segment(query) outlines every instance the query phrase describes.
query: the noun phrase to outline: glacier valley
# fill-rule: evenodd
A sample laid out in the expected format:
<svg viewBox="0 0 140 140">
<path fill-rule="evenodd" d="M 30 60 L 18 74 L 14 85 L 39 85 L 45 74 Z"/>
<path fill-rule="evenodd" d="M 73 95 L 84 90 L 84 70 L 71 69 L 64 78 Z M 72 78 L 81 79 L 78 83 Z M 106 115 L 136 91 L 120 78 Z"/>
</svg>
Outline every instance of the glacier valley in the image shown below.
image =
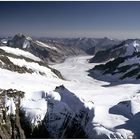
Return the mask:
<svg viewBox="0 0 140 140">
<path fill-rule="evenodd" d="M 140 128 L 139 124 L 140 120 L 140 100 L 139 59 L 139 48 L 140 42 L 137 38 L 136 40 L 114 41 L 107 38 L 99 39 L 89 39 L 85 38 L 81 39 L 64 39 L 44 40 L 40 39 L 36 40 L 19 33 L 10 40 L 1 41 L 0 48 L 0 131 L 0 138 L 81 138 L 105 139 L 112 138 L 125 139 L 140 138 Z M 89 43 L 88 47 L 83 47 Z"/>
</svg>

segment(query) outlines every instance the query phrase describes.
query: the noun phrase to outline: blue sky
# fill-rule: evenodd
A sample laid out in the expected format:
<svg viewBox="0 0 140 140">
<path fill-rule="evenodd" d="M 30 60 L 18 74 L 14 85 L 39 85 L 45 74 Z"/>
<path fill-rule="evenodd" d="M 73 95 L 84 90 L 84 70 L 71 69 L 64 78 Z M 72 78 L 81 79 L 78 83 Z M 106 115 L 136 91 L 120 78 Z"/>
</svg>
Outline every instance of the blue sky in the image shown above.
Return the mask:
<svg viewBox="0 0 140 140">
<path fill-rule="evenodd" d="M 116 1 L 110 2 L 103 2 L 98 1 L 98 2 L 94 1 L 84 2 L 77 1 L 77 2 L 60 1 L 32 2 L 22 2 L 18 1 L 14 2 L 4 2 L 0 1 L 0 35 L 13 35 L 20 32 L 26 34 L 34 36 L 58 37 L 103 37 L 107 36 L 107 37 L 123 39 L 126 38 L 140 38 L 140 2 L 114 2 Z"/>
</svg>

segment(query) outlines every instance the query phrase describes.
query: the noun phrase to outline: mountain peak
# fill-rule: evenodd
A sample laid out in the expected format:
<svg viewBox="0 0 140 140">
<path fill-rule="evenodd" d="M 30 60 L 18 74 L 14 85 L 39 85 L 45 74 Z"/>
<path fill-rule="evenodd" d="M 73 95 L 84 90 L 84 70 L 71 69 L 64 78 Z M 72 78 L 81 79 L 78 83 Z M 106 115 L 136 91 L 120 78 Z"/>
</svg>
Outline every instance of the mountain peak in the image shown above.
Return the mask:
<svg viewBox="0 0 140 140">
<path fill-rule="evenodd" d="M 30 43 L 32 40 L 32 38 L 25 35 L 21 33 L 19 33 L 15 35 L 12 39 L 13 40 L 9 40 L 7 44 L 8 44 L 8 46 L 15 47 L 18 48 L 16 47 L 20 48 L 24 48 L 22 49 L 29 48 L 30 47 Z"/>
<path fill-rule="evenodd" d="M 14 36 L 24 37 L 26 36 L 22 33 L 19 33 Z"/>
<path fill-rule="evenodd" d="M 18 39 L 24 39 L 31 40 L 33 39 L 29 36 L 27 36 L 22 33 L 19 33 L 17 34 L 12 38 L 15 39 L 13 38 Z"/>
</svg>

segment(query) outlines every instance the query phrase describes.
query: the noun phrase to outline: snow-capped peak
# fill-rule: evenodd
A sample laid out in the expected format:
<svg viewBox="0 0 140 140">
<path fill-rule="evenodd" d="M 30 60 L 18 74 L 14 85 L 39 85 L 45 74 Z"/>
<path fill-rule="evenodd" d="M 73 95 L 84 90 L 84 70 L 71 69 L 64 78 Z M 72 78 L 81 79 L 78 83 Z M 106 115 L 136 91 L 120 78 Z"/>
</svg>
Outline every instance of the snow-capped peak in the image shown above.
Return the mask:
<svg viewBox="0 0 140 140">
<path fill-rule="evenodd" d="M 136 52 L 139 52 L 138 46 L 139 48 L 139 43 L 136 42 L 136 39 L 133 43 L 133 47 L 134 46 Z"/>
<path fill-rule="evenodd" d="M 29 36 L 26 36 L 27 41 L 28 40 L 32 40 L 33 39 Z"/>
<path fill-rule="evenodd" d="M 17 34 L 17 35 L 19 39 L 23 39 L 24 40 L 23 43 L 23 49 L 31 47 L 30 46 L 30 41 L 32 41 L 32 38 L 21 33 Z M 18 41 L 18 40 L 17 39 L 17 41 Z"/>
<path fill-rule="evenodd" d="M 139 52 L 140 51 L 140 47 L 139 43 L 140 45 L 140 40 L 127 40 L 124 46 L 126 47 L 126 51 L 125 54 L 120 55 L 123 56 L 130 56 L 134 54 L 132 53 Z M 123 46 L 122 45 L 122 47 L 123 47 Z"/>
<path fill-rule="evenodd" d="M 22 33 L 19 33 L 14 36 L 21 38 L 26 38 L 27 40 L 31 40 L 33 39 L 29 36 L 27 36 Z"/>
</svg>

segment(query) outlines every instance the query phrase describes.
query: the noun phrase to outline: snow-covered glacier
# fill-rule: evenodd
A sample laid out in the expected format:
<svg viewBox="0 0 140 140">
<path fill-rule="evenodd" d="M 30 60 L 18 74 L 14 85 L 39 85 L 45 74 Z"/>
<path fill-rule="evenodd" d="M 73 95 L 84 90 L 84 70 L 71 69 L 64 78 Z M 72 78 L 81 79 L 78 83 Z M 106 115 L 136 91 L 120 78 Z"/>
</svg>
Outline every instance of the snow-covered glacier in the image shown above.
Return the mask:
<svg viewBox="0 0 140 140">
<path fill-rule="evenodd" d="M 129 80 L 124 78 L 124 82 L 122 83 L 123 79 L 117 79 L 117 76 L 123 76 L 125 70 L 132 71 L 130 70 L 139 66 L 139 42 L 138 40 L 127 42 L 125 54 L 121 56 L 121 60 L 117 58 L 106 62 L 98 63 L 88 63 L 92 57 L 88 55 L 70 56 L 61 63 L 55 63 L 51 64 L 45 61 L 46 54 L 41 58 L 41 50 L 47 48 L 47 52 L 49 55 L 49 51 L 54 55 L 60 51 L 56 46 L 51 46 L 42 42 L 33 40 L 33 39 L 21 35 L 16 37 L 14 41 L 8 42 L 11 44 L 18 39 L 22 37 L 19 47 L 0 46 L 0 119 L 1 117 L 0 126 L 0 136 L 3 138 L 93 138 L 97 139 L 114 138 L 125 139 L 138 138 L 140 137 L 139 133 L 140 129 L 139 125 L 140 99 L 140 89 L 139 79 L 129 77 Z M 94 76 L 89 75 L 89 69 L 93 70 L 98 67 L 102 67 L 109 71 L 114 72 L 114 76 L 111 72 L 106 75 L 101 75 L 104 73 L 96 69 L 94 72 Z M 116 66 L 114 70 L 110 69 L 109 65 Z M 34 49 L 33 43 L 38 50 L 37 55 Z M 109 74 L 111 81 L 107 80 Z M 133 76 L 138 76 L 137 73 Z M 17 41 L 15 44 L 18 45 Z"/>
</svg>

